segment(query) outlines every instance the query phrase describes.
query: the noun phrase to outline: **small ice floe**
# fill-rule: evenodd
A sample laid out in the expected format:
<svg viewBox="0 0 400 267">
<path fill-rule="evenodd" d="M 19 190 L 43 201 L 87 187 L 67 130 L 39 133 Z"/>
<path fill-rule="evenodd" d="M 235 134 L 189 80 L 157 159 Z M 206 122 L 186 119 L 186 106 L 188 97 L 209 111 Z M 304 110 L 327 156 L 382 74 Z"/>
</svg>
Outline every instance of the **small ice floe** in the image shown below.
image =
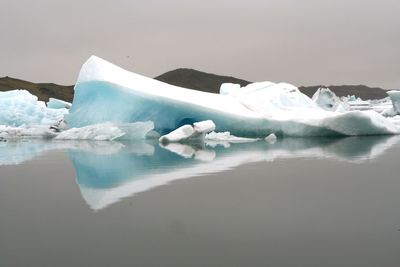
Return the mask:
<svg viewBox="0 0 400 267">
<path fill-rule="evenodd" d="M 205 140 L 208 146 L 214 147 L 218 145 L 221 145 L 225 147 L 229 147 L 231 142 L 232 143 L 241 143 L 254 142 L 260 139 L 256 138 L 252 138 L 240 137 L 233 135 L 229 132 L 228 131 L 224 132 L 217 132 L 213 131 L 205 135 Z"/>
<path fill-rule="evenodd" d="M 400 115 L 400 90 L 392 90 L 387 92 L 392 102 L 392 107 L 385 110 L 382 114 L 383 115 L 387 117 L 393 117 L 397 115 Z"/>
<path fill-rule="evenodd" d="M 265 138 L 264 140 L 270 144 L 275 144 L 277 140 L 277 138 L 275 134 L 273 133 L 272 133 L 266 137 Z"/>
<path fill-rule="evenodd" d="M 177 142 L 188 141 L 197 139 L 198 140 L 204 140 L 204 135 L 209 132 L 213 131 L 215 129 L 215 125 L 213 121 L 209 120 L 198 122 L 197 122 L 193 124 L 193 126 L 188 124 L 180 127 L 166 135 L 164 135 L 159 138 L 159 142 L 163 144 L 165 144 Z"/>
</svg>

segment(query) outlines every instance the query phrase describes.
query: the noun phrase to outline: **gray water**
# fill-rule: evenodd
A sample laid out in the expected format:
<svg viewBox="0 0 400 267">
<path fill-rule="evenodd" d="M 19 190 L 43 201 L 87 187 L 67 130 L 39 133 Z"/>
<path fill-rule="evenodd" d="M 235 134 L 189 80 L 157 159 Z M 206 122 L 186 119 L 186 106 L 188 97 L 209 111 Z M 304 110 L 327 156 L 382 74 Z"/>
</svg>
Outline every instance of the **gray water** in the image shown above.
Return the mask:
<svg viewBox="0 0 400 267">
<path fill-rule="evenodd" d="M 322 266 L 400 266 L 400 140 L 397 136 L 332 139 L 283 139 L 274 144 L 259 142 L 244 144 L 209 144 L 160 146 L 151 142 L 126 143 L 98 142 L 46 142 L 42 141 L 6 142 L 0 145 L 0 266 Z"/>
</svg>

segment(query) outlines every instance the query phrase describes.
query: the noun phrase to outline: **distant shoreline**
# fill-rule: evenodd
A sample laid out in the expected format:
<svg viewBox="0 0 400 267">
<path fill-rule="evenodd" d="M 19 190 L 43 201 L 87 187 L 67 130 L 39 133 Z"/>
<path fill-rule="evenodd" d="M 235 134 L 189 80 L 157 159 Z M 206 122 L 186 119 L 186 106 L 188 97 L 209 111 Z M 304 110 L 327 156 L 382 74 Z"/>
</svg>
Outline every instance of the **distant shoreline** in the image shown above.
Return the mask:
<svg viewBox="0 0 400 267">
<path fill-rule="evenodd" d="M 198 71 L 193 69 L 182 68 L 167 72 L 154 78 L 154 79 L 174 85 L 186 88 L 213 93 L 219 93 L 219 88 L 222 83 L 236 83 L 244 86 L 252 82 L 229 76 L 224 76 Z M 32 94 L 37 96 L 40 101 L 47 101 L 51 98 L 56 98 L 72 103 L 74 91 L 74 85 L 61 85 L 53 83 L 35 83 L 6 76 L 0 79 L 0 91 L 6 91 L 18 89 L 26 89 Z M 300 86 L 299 90 L 310 97 L 314 94 L 317 89 L 321 87 L 328 87 L 338 96 L 354 95 L 363 99 L 379 99 L 387 97 L 386 90 L 378 87 L 369 87 L 365 85 L 332 85 L 328 86 L 322 85 L 316 85 L 312 86 Z"/>
</svg>

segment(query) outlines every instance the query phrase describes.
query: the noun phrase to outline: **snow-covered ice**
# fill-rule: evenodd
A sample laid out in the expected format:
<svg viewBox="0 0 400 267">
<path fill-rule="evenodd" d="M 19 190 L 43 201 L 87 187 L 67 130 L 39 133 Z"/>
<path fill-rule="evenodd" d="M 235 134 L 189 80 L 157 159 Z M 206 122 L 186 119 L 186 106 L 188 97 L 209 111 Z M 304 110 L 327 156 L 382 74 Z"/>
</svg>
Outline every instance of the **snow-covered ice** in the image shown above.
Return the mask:
<svg viewBox="0 0 400 267">
<path fill-rule="evenodd" d="M 117 125 L 108 121 L 107 123 L 104 123 L 86 126 L 78 128 L 72 128 L 62 132 L 53 139 L 60 140 L 88 140 L 107 141 L 128 139 L 131 140 L 140 139 L 144 139 L 147 133 L 153 129 L 153 122 L 146 122 L 126 123 L 121 125 Z"/>
<path fill-rule="evenodd" d="M 328 88 L 319 88 L 314 94 L 312 98 L 313 101 L 320 107 L 325 110 L 332 111 L 336 111 L 341 112 L 349 110 L 349 104 L 345 101 L 342 100 L 333 92 Z"/>
<path fill-rule="evenodd" d="M 389 95 L 392 102 L 393 108 L 393 113 L 397 115 L 400 115 L 400 91 L 394 90 L 392 90 L 387 92 Z"/>
<path fill-rule="evenodd" d="M 233 94 L 239 90 L 241 89 L 241 88 L 240 84 L 226 83 L 222 83 L 220 87 L 220 94 L 222 95 L 226 95 Z"/>
<path fill-rule="evenodd" d="M 252 138 L 238 137 L 231 134 L 229 133 L 231 132 L 217 132 L 213 131 L 205 135 L 205 140 L 208 142 L 221 142 L 238 143 L 242 143 L 253 142 L 258 140 L 258 138 Z"/>
<path fill-rule="evenodd" d="M 49 128 L 49 126 L 45 125 L 34 125 L 28 126 L 24 125 L 17 127 L 10 126 L 0 125 L 0 137 L 2 138 L 9 139 L 32 138 L 46 138 L 50 139 L 56 137 L 57 133 Z"/>
<path fill-rule="evenodd" d="M 201 133 L 210 133 L 208 132 L 214 131 L 216 126 L 213 121 L 209 120 L 204 121 L 198 122 L 193 123 L 193 127 L 195 131 L 196 132 L 200 134 Z"/>
</svg>

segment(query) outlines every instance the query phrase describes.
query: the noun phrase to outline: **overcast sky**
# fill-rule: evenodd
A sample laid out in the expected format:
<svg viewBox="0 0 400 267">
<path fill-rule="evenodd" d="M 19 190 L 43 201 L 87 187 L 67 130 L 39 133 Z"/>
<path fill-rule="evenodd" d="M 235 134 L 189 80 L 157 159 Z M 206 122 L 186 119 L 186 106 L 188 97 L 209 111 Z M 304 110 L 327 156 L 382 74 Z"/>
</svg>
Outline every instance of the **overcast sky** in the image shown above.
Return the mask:
<svg viewBox="0 0 400 267">
<path fill-rule="evenodd" d="M 95 0 L 68 1 L 60 0 L 0 0 L 0 76 L 10 76 L 40 82 L 71 84 L 76 80 L 80 67 L 89 56 L 94 54 L 132 71 L 152 77 L 182 66 L 219 74 L 229 75 L 253 81 L 286 81 L 296 85 L 335 84 L 364 84 L 389 88 L 400 88 L 400 0 L 213 0 L 191 1 L 186 0 L 156 1 L 115 0 L 111 1 Z"/>
</svg>

